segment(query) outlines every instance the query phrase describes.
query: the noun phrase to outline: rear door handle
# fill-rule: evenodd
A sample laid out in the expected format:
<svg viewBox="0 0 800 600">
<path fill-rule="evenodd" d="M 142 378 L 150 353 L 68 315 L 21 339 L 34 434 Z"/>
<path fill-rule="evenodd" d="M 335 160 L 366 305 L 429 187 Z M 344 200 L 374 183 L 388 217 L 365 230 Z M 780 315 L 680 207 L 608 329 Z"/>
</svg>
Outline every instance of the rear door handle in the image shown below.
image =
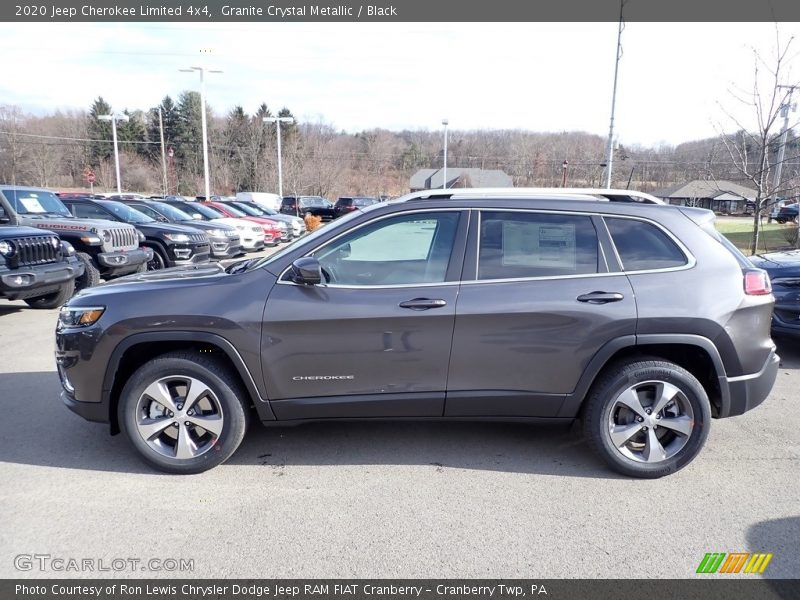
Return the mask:
<svg viewBox="0 0 800 600">
<path fill-rule="evenodd" d="M 617 302 L 623 300 L 623 294 L 616 292 L 608 292 L 596 291 L 590 293 L 584 294 L 577 297 L 577 301 L 586 303 L 599 304 L 603 304 L 611 302 Z"/>
<path fill-rule="evenodd" d="M 427 310 L 433 308 L 437 308 L 446 306 L 446 300 L 440 299 L 416 298 L 411 300 L 401 302 L 399 305 L 402 308 L 406 308 L 414 310 Z"/>
</svg>

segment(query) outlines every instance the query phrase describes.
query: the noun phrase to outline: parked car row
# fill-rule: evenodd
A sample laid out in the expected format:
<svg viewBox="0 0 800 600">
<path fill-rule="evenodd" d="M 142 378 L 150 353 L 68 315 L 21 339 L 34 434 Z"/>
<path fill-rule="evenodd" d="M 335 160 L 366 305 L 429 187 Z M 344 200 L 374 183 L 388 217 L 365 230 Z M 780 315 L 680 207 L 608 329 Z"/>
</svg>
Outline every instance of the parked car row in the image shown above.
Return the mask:
<svg viewBox="0 0 800 600">
<path fill-rule="evenodd" d="M 0 297 L 15 300 L 23 300 L 33 307 L 52 308 L 63 303 L 75 292 L 124 275 L 165 268 L 206 263 L 210 260 L 230 258 L 293 240 L 307 232 L 302 219 L 281 214 L 252 202 L 225 198 L 215 201 L 186 200 L 182 197 L 157 198 L 134 194 L 90 194 L 73 192 L 57 193 L 47 189 L 0 184 Z"/>
</svg>

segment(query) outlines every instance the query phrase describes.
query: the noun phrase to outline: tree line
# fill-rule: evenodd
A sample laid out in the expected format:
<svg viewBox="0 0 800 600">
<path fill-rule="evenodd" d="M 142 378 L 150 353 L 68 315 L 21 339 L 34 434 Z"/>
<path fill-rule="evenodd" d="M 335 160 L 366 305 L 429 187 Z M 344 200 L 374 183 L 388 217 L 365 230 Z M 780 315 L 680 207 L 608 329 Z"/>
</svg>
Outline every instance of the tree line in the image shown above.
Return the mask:
<svg viewBox="0 0 800 600">
<path fill-rule="evenodd" d="M 146 110 L 118 109 L 99 96 L 87 110 L 57 111 L 48 115 L 28 115 L 17 106 L 0 105 L 0 182 L 54 188 L 83 188 L 86 168 L 94 170 L 97 190 L 115 189 L 111 123 L 98 118 L 115 110 L 130 118 L 117 124 L 123 188 L 128 191 L 190 195 L 201 193 L 203 176 L 200 94 L 187 90 L 174 99 L 166 95 L 159 105 Z M 281 124 L 284 193 L 330 196 L 354 194 L 395 196 L 409 191 L 409 178 L 420 168 L 442 167 L 442 131 L 389 131 L 382 128 L 348 134 L 321 120 Z M 448 166 L 503 170 L 511 176 L 515 186 L 558 187 L 566 180 L 568 186 L 603 186 L 605 163 L 605 138 L 585 132 L 542 133 L 519 130 L 448 131 Z M 275 113 L 263 102 L 252 113 L 239 106 L 221 115 L 207 105 L 211 193 L 230 194 L 239 191 L 277 191 L 276 127 L 263 121 L 264 116 L 295 117 L 286 106 Z M 614 154 L 613 186 L 650 191 L 695 179 L 728 180 L 749 183 L 730 152 L 730 140 L 739 140 L 744 154 L 760 152 L 745 130 L 729 135 L 655 147 L 618 145 Z M 783 178 L 797 181 L 800 143 L 792 132 L 787 141 Z M 767 156 L 777 155 L 777 134 L 765 141 Z M 162 127 L 166 158 L 166 182 L 163 175 L 161 137 Z"/>
</svg>

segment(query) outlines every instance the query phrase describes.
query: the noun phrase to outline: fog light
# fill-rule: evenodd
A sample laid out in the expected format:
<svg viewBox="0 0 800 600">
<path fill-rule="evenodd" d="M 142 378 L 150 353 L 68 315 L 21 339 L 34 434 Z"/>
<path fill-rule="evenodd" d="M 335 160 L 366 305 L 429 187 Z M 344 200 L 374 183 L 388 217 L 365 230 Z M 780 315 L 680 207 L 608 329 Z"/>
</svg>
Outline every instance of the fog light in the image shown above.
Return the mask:
<svg viewBox="0 0 800 600">
<path fill-rule="evenodd" d="M 13 284 L 17 286 L 26 286 L 33 282 L 33 277 L 29 275 L 23 275 L 18 275 L 12 279 Z"/>
<path fill-rule="evenodd" d="M 107 259 L 109 264 L 116 266 L 123 265 L 127 263 L 129 257 L 122 255 L 117 256 L 112 256 Z"/>
<path fill-rule="evenodd" d="M 181 259 L 186 259 L 190 257 L 191 255 L 191 250 L 187 249 L 175 249 L 174 251 L 176 258 Z"/>
</svg>

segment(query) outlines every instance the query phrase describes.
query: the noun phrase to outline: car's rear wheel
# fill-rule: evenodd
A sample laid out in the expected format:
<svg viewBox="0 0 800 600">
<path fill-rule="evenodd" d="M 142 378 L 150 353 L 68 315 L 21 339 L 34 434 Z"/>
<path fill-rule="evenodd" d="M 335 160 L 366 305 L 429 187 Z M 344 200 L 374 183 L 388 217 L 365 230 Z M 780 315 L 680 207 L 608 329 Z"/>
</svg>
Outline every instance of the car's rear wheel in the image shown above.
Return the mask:
<svg viewBox="0 0 800 600">
<path fill-rule="evenodd" d="M 185 352 L 177 352 L 163 355 L 145 364 L 133 374 L 124 387 L 120 399 L 118 413 L 120 426 L 145 462 L 160 470 L 180 474 L 200 473 L 221 464 L 233 454 L 242 441 L 248 420 L 248 413 L 240 383 L 225 363 L 208 356 Z"/>
<path fill-rule="evenodd" d="M 667 361 L 639 359 L 615 364 L 602 375 L 591 392 L 584 414 L 584 431 L 592 446 L 613 469 L 625 475 L 643 478 L 657 478 L 676 472 L 694 459 L 703 447 L 709 431 L 711 416 L 709 399 L 700 382 L 690 373 L 678 365 Z"/>
</svg>

